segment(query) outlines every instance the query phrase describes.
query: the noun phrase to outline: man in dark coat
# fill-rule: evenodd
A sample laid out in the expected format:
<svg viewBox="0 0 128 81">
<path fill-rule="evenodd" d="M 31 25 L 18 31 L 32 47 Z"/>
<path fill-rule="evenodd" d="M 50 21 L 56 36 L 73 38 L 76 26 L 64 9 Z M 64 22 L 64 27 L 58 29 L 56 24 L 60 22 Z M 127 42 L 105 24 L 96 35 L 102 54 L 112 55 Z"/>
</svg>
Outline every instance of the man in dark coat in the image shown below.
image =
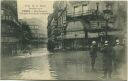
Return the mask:
<svg viewBox="0 0 128 81">
<path fill-rule="evenodd" d="M 102 78 L 108 78 L 106 77 L 111 78 L 112 70 L 112 64 L 115 56 L 114 53 L 113 47 L 110 45 L 109 45 L 108 41 L 105 41 L 105 45 L 104 46 L 101 50 L 101 51 L 103 54 L 103 63 L 104 77 Z"/>
<path fill-rule="evenodd" d="M 125 59 L 124 56 L 125 58 L 124 49 L 123 51 L 123 46 L 121 46 L 119 40 L 117 38 L 116 43 L 116 45 L 114 46 L 115 56 L 114 66 L 115 64 L 115 70 L 116 72 L 120 65 L 120 68 L 123 61 L 124 62 L 123 60 Z"/>
<path fill-rule="evenodd" d="M 90 49 L 91 64 L 92 70 L 93 71 L 95 71 L 94 64 L 95 66 L 95 62 L 97 55 L 97 50 L 98 52 L 97 46 L 95 40 L 94 42 L 93 40 L 92 45 Z"/>
</svg>

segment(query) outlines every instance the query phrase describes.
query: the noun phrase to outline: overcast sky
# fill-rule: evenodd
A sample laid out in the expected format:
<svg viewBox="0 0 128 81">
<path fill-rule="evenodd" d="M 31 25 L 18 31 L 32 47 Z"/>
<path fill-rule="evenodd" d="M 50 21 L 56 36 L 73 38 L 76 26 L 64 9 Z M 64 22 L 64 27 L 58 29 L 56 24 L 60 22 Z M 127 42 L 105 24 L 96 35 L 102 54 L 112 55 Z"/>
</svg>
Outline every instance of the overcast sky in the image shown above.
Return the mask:
<svg viewBox="0 0 128 81">
<path fill-rule="evenodd" d="M 42 29 L 44 30 L 41 32 L 46 34 L 47 32 L 47 18 L 50 12 L 51 14 L 53 10 L 53 0 L 46 1 L 44 0 L 17 0 L 18 14 L 18 18 L 21 19 L 35 19 L 35 18 L 40 20 L 42 23 Z M 37 10 L 38 12 L 38 14 L 34 13 L 36 14 L 31 13 L 34 11 L 32 10 Z M 30 10 L 30 14 L 25 12 L 25 11 L 29 10 Z M 39 12 L 39 10 L 41 11 L 43 12 Z"/>
</svg>

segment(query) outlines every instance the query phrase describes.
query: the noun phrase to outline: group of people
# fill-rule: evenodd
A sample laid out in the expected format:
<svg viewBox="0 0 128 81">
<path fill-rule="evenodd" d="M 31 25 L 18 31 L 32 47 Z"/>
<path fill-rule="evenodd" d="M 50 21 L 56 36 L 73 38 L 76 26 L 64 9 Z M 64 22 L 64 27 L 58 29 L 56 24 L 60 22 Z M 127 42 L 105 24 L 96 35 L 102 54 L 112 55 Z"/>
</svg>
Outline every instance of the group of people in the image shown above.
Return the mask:
<svg viewBox="0 0 128 81">
<path fill-rule="evenodd" d="M 123 46 L 120 45 L 120 42 L 117 38 L 116 43 L 114 46 L 110 44 L 110 42 L 109 41 L 105 41 L 102 47 L 100 47 L 100 51 L 97 45 L 96 41 L 92 41 L 92 46 L 91 44 L 90 51 L 91 63 L 92 71 L 95 71 L 95 67 L 94 69 L 96 59 L 97 57 L 98 52 L 100 52 L 102 54 L 103 58 L 102 57 L 103 63 L 103 68 L 104 74 L 103 78 L 111 78 L 112 73 L 113 69 L 114 66 L 114 70 L 117 71 L 117 70 L 122 63 L 122 62 L 124 58 L 123 55 L 124 57 L 124 53 Z"/>
</svg>

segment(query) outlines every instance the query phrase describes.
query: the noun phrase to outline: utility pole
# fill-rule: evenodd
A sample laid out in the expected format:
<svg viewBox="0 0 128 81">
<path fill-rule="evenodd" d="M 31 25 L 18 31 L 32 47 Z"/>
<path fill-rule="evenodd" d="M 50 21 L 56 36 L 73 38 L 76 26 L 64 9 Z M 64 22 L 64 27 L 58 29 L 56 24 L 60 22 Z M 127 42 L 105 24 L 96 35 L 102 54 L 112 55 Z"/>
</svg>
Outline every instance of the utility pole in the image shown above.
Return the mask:
<svg viewBox="0 0 128 81">
<path fill-rule="evenodd" d="M 77 35 L 75 33 L 75 39 L 73 47 L 75 50 L 76 46 L 76 40 L 77 42 L 76 37 Z M 75 8 L 77 8 L 77 6 L 74 6 L 74 11 L 73 15 L 74 19 L 74 26 L 75 24 Z"/>
<path fill-rule="evenodd" d="M 106 10 L 104 10 L 104 17 L 105 15 L 104 19 L 106 20 L 105 33 L 105 37 L 107 41 L 108 38 L 108 24 L 111 17 L 109 16 L 112 15 L 112 11 L 110 9 L 109 11 L 109 6 L 112 6 L 108 4 L 106 6 Z"/>
<path fill-rule="evenodd" d="M 88 43 L 88 29 L 84 26 L 85 38 L 85 45 L 89 44 Z M 87 6 L 87 2 L 86 4 L 82 4 L 82 16 L 84 16 L 84 8 L 83 10 L 84 6 Z M 84 22 L 87 22 L 85 19 Z M 86 12 L 85 11 L 85 13 L 86 13 Z"/>
</svg>

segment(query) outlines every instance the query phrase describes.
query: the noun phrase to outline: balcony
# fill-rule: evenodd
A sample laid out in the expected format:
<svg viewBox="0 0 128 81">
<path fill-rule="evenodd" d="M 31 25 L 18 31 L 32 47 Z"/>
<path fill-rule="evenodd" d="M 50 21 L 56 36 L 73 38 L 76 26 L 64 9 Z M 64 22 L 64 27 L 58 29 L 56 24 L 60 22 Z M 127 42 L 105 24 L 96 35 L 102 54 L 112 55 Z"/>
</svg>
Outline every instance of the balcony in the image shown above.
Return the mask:
<svg viewBox="0 0 128 81">
<path fill-rule="evenodd" d="M 85 16 L 90 15 L 95 12 L 93 11 L 95 10 L 88 10 L 84 11 L 81 11 L 73 13 L 69 12 L 67 13 L 67 17 L 72 17 Z"/>
<path fill-rule="evenodd" d="M 101 28 L 106 26 L 106 21 L 100 21 L 96 20 L 98 21 L 90 21 L 90 28 L 93 29 L 101 29 Z"/>
</svg>

